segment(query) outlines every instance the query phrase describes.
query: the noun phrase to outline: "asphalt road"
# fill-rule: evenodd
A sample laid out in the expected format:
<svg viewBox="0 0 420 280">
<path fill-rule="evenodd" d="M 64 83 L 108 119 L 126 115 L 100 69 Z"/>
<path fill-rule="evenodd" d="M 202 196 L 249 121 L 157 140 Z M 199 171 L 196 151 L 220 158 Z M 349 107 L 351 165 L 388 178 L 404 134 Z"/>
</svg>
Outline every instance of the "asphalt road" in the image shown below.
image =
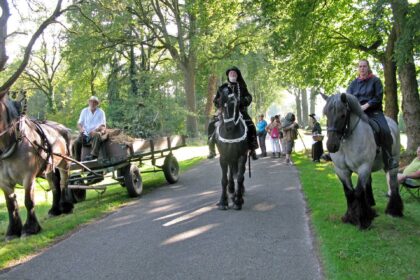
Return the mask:
<svg viewBox="0 0 420 280">
<path fill-rule="evenodd" d="M 252 162 L 252 178 L 245 177 L 246 190 L 245 203 L 242 211 L 219 211 L 216 206 L 220 195 L 220 170 L 217 159 L 205 162 L 181 175 L 179 183 L 161 188 L 99 221 L 83 228 L 69 237 L 31 260 L 0 275 L 0 279 L 16 280 L 67 279 L 195 279 L 322 279 L 321 269 L 313 247 L 296 168 L 283 164 L 284 159 L 265 158 Z"/>
</svg>

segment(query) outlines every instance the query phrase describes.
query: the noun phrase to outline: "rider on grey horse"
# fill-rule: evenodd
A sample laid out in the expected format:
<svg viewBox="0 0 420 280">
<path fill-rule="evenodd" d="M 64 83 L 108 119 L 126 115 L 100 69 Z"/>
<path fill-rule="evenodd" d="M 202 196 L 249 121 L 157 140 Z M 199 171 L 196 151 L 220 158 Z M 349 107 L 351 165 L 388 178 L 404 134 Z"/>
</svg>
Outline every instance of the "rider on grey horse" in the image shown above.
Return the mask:
<svg viewBox="0 0 420 280">
<path fill-rule="evenodd" d="M 248 132 L 247 136 L 249 149 L 251 150 L 251 155 L 254 160 L 258 158 L 257 157 L 255 151 L 259 147 L 257 140 L 256 128 L 252 120 L 247 111 L 247 107 L 252 103 L 252 97 L 248 91 L 247 86 L 244 80 L 240 71 L 237 67 L 233 67 L 226 70 L 227 82 L 220 86 L 213 101 L 216 108 L 220 108 L 220 99 L 223 92 L 232 93 L 238 97 L 240 101 L 240 111 L 246 123 L 248 128 Z M 209 125 L 209 133 L 214 130 L 214 128 L 216 121 L 212 121 Z M 212 135 L 209 136 L 210 141 L 214 141 Z"/>
<path fill-rule="evenodd" d="M 368 60 L 360 60 L 358 66 L 359 77 L 352 81 L 347 90 L 347 93 L 355 96 L 358 100 L 362 109 L 369 118 L 372 121 L 379 126 L 379 132 L 380 146 L 382 147 L 384 164 L 385 170 L 393 169 L 398 167 L 398 163 L 392 156 L 392 149 L 393 139 L 388 125 L 382 110 L 383 87 L 380 79 L 372 74 Z"/>
</svg>

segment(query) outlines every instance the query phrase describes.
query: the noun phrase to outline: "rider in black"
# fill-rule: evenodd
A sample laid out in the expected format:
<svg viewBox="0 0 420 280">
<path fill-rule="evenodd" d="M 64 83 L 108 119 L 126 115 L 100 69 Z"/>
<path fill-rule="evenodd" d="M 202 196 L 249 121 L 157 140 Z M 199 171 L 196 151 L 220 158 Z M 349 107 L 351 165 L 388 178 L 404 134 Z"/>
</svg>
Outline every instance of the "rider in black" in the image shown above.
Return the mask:
<svg viewBox="0 0 420 280">
<path fill-rule="evenodd" d="M 233 93 L 240 98 L 240 111 L 246 123 L 248 128 L 248 132 L 247 136 L 249 149 L 251 150 L 251 155 L 254 160 L 258 159 L 257 158 L 255 150 L 259 148 L 257 140 L 256 128 L 252 120 L 247 111 L 247 107 L 252 103 L 252 97 L 248 91 L 247 86 L 244 80 L 240 71 L 237 67 L 233 67 L 227 70 L 226 75 L 228 80 L 229 81 L 220 86 L 215 97 L 213 101 L 216 108 L 220 108 L 220 99 L 222 91 L 228 91 L 229 93 Z M 208 125 L 210 126 L 214 126 L 214 122 Z"/>
<path fill-rule="evenodd" d="M 358 99 L 362 109 L 370 119 L 376 123 L 380 128 L 379 136 L 382 148 L 384 165 L 385 165 L 385 170 L 393 169 L 398 167 L 398 163 L 392 156 L 392 149 L 393 139 L 388 125 L 382 110 L 383 87 L 380 79 L 372 74 L 368 60 L 360 60 L 358 65 L 359 77 L 352 81 L 347 90 L 347 93 L 353 95 Z"/>
</svg>

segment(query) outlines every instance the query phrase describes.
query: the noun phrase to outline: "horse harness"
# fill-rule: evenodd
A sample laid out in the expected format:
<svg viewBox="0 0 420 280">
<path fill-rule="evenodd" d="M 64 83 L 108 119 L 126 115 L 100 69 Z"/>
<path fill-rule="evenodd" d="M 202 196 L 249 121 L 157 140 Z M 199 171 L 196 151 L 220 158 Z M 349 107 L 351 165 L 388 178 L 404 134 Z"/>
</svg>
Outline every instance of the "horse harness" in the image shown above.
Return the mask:
<svg viewBox="0 0 420 280">
<path fill-rule="evenodd" d="M 332 127 L 330 126 L 327 127 L 327 132 L 336 132 L 340 137 L 339 136 L 340 141 L 343 140 L 344 140 L 349 137 L 357 126 L 360 121 L 360 117 L 359 115 L 357 121 L 353 127 L 350 126 L 350 108 L 347 102 L 346 104 L 346 110 L 345 125 L 340 129 L 337 128 L 333 126 Z"/>
<path fill-rule="evenodd" d="M 27 118 L 24 112 L 19 114 L 19 117 L 15 120 L 12 119 L 12 116 L 8 106 L 5 106 L 7 111 L 7 119 L 9 124 L 5 130 L 0 133 L 0 137 L 10 132 L 11 128 L 13 130 L 12 132 L 14 140 L 10 144 L 6 149 L 0 151 L 0 161 L 8 158 L 14 154 L 19 143 L 25 138 L 32 146 L 36 150 L 38 154 L 44 161 L 41 170 L 45 171 L 49 163 L 53 164 L 53 156 L 52 145 L 47 138 L 43 129 L 38 121 L 32 120 Z M 40 144 L 35 141 L 31 141 L 28 137 L 22 130 L 23 125 L 25 121 L 29 121 L 30 123 L 34 125 L 34 129 L 41 139 Z M 41 155 L 42 151 L 46 153 L 46 159 Z"/>
</svg>

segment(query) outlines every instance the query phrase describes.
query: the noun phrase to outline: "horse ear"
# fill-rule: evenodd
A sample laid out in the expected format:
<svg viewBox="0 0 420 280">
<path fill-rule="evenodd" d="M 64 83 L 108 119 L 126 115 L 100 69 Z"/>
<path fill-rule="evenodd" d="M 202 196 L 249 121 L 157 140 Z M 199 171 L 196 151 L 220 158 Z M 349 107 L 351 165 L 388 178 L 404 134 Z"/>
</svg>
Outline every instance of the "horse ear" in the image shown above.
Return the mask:
<svg viewBox="0 0 420 280">
<path fill-rule="evenodd" d="M 328 100 L 329 96 L 323 93 L 320 93 L 321 97 L 326 101 Z"/>
<path fill-rule="evenodd" d="M 347 97 L 346 93 L 342 93 L 340 97 L 340 98 L 343 103 L 347 103 Z"/>
</svg>

